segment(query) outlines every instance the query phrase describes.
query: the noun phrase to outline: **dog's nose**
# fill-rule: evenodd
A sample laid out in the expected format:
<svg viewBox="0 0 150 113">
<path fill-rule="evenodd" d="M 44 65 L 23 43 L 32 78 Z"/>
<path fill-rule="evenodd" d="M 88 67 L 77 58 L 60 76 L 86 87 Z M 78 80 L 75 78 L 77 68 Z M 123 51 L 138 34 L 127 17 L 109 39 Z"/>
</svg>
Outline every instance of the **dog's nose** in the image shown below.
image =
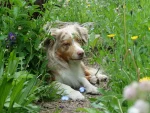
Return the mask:
<svg viewBox="0 0 150 113">
<path fill-rule="evenodd" d="M 83 57 L 84 55 L 84 51 L 78 51 L 77 53 L 79 57 Z"/>
</svg>

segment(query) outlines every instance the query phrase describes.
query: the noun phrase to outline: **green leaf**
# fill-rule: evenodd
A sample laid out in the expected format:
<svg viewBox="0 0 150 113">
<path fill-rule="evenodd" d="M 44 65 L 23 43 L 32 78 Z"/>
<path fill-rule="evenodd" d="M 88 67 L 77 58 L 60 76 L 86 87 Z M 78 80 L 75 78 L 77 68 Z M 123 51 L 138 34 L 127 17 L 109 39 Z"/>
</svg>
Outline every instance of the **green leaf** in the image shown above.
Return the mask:
<svg viewBox="0 0 150 113">
<path fill-rule="evenodd" d="M 79 108 L 75 111 L 80 111 L 88 113 L 105 113 L 97 109 L 93 108 Z"/>
<path fill-rule="evenodd" d="M 8 112 L 10 112 L 12 108 L 15 101 L 14 100 L 19 97 L 18 96 L 21 92 L 21 91 L 23 88 L 23 86 L 25 79 L 21 79 L 17 84 L 15 84 L 12 90 L 12 92 L 10 96 L 10 102 L 8 110 Z"/>
<path fill-rule="evenodd" d="M 11 79 L 7 81 L 7 78 L 3 78 L 2 84 L 0 86 L 0 92 L 1 90 L 0 97 L 0 113 L 2 112 L 3 108 L 5 102 L 7 97 L 8 97 L 8 95 L 10 92 L 12 87 L 12 83 L 13 79 Z"/>
<path fill-rule="evenodd" d="M 10 54 L 8 65 L 7 70 L 7 74 L 9 78 L 12 78 L 14 74 L 17 69 L 18 64 L 19 60 L 15 55 L 15 51 L 12 51 Z"/>
<path fill-rule="evenodd" d="M 18 7 L 14 7 L 13 10 L 13 14 L 14 18 L 17 18 L 19 12 L 19 8 Z"/>
<path fill-rule="evenodd" d="M 7 35 L 1 35 L 0 38 L 0 40 L 3 40 L 7 38 Z"/>
<path fill-rule="evenodd" d="M 29 95 L 30 92 L 34 86 L 35 85 L 36 77 L 34 77 L 29 81 L 27 81 L 27 85 L 26 86 L 22 91 L 21 93 L 20 91 L 20 95 L 19 93 L 17 100 L 16 98 L 16 102 L 19 104 L 23 104 L 22 105 L 28 102 L 26 101 L 28 100 L 26 100 Z"/>
<path fill-rule="evenodd" d="M 14 0 L 14 2 L 17 6 L 22 7 L 26 4 L 26 1 L 20 0 Z"/>
<path fill-rule="evenodd" d="M 36 113 L 40 111 L 40 108 L 37 106 L 32 104 L 29 104 L 23 108 L 26 109 L 31 113 Z"/>
<path fill-rule="evenodd" d="M 0 61 L 1 59 L 0 66 L 0 80 L 3 74 L 4 66 L 4 54 L 3 49 L 0 53 Z M 2 49 L 1 47 L 0 49 Z"/>
</svg>

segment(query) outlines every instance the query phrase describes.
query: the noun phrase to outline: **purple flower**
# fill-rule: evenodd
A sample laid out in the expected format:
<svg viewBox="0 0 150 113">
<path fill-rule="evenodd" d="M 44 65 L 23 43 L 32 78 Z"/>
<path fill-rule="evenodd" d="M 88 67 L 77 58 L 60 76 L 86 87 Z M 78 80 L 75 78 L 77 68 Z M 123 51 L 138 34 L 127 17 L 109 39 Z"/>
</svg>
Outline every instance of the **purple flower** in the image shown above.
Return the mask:
<svg viewBox="0 0 150 113">
<path fill-rule="evenodd" d="M 6 48 L 12 47 L 16 42 L 16 34 L 15 34 L 11 32 L 8 34 L 8 36 L 6 40 L 6 44 L 7 42 Z"/>
<path fill-rule="evenodd" d="M 8 39 L 11 40 L 16 40 L 16 35 L 14 33 L 10 32 L 8 35 Z"/>
</svg>

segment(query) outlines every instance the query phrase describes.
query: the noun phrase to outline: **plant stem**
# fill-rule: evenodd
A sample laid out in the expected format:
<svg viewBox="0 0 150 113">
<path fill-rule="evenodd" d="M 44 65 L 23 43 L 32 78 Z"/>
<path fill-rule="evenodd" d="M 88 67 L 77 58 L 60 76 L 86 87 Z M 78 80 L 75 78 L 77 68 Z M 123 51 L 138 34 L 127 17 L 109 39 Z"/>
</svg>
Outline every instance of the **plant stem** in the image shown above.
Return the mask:
<svg viewBox="0 0 150 113">
<path fill-rule="evenodd" d="M 119 100 L 118 98 L 117 100 L 119 107 L 121 113 L 123 113 Z"/>
<path fill-rule="evenodd" d="M 125 0 L 124 1 L 123 7 L 124 11 L 124 36 L 126 48 L 126 53 L 128 50 L 128 46 L 126 34 L 126 16 L 125 11 L 126 13 L 126 7 Z"/>
</svg>

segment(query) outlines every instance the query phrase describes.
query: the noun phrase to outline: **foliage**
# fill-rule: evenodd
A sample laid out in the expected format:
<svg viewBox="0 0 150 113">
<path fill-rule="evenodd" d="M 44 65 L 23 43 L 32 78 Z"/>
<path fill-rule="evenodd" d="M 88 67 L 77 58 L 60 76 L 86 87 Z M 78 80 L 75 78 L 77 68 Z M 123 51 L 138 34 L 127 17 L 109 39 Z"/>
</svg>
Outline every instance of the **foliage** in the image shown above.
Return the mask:
<svg viewBox="0 0 150 113">
<path fill-rule="evenodd" d="M 1 24 L 0 31 L 0 60 L 3 62 L 0 62 L 0 112 L 38 112 L 40 108 L 32 104 L 33 102 L 45 97 L 49 99 L 49 100 L 53 100 L 57 98 L 56 94 L 56 90 L 52 90 L 53 86 L 48 84 L 44 79 L 47 79 L 50 74 L 46 73 L 47 69 L 46 67 L 47 63 L 45 54 L 42 49 L 38 48 L 41 42 L 46 36 L 43 32 L 42 27 L 48 19 L 40 9 L 39 6 L 34 4 L 35 0 L 24 1 L 20 0 L 11 0 L 7 1 L 0 1 L 0 7 L 1 5 L 0 12 L 0 26 Z M 43 18 L 40 17 L 34 18 L 34 14 L 38 12 L 41 15 L 43 15 Z M 48 3 L 45 7 L 51 6 L 53 3 Z"/>
<path fill-rule="evenodd" d="M 91 99 L 92 105 L 95 109 L 86 108 L 82 108 L 83 111 L 93 113 L 101 112 L 108 113 L 122 113 L 127 112 L 127 110 L 132 103 L 126 101 L 122 96 L 123 89 L 126 85 L 131 83 L 133 81 L 138 81 L 142 77 L 150 75 L 150 71 L 149 67 L 150 57 L 149 52 L 150 54 L 150 40 L 149 36 L 150 34 L 149 7 L 148 0 L 123 0 L 125 1 L 117 0 L 88 0 L 89 2 L 85 0 L 77 0 L 79 1 L 71 0 L 63 0 L 60 2 L 57 0 L 51 0 L 44 4 L 45 11 L 43 12 L 39 9 L 37 5 L 34 5 L 34 0 L 25 1 L 19 0 L 10 0 L 11 4 L 13 4 L 10 8 L 6 7 L 5 1 L 2 1 L 0 11 L 0 26 L 1 24 L 0 32 L 0 41 L 3 47 L 3 50 L 6 50 L 6 52 L 1 52 L 0 57 L 1 62 L 0 63 L 0 87 L 5 84 L 8 90 L 2 93 L 7 93 L 4 98 L 0 97 L 2 100 L 0 105 L 1 109 L 4 105 L 4 110 L 13 108 L 11 106 L 18 108 L 18 104 L 14 104 L 20 101 L 15 99 L 20 93 L 18 94 L 12 91 L 24 91 L 24 88 L 31 87 L 34 80 L 39 83 L 35 87 L 39 87 L 40 91 L 34 90 L 34 87 L 29 91 L 24 95 L 28 98 L 30 97 L 29 94 L 33 91 L 35 95 L 36 93 L 48 97 L 45 92 L 44 95 L 43 93 L 48 86 L 40 86 L 43 82 L 35 80 L 37 78 L 33 76 L 30 79 L 29 72 L 35 75 L 41 75 L 46 77 L 49 76 L 46 72 L 46 59 L 42 51 L 39 47 L 40 41 L 49 36 L 44 34 L 42 30 L 42 26 L 48 21 L 53 23 L 57 20 L 68 22 L 77 22 L 81 23 L 90 22 L 94 22 L 94 27 L 89 27 L 89 43 L 84 47 L 87 53 L 92 56 L 91 63 L 96 62 L 102 66 L 105 72 L 109 74 L 110 80 L 108 86 L 108 90 L 99 89 L 102 95 L 95 99 Z M 4 41 L 7 39 L 10 32 L 16 34 L 16 43 L 11 46 L 11 40 Z M 13 57 L 9 55 L 13 49 L 16 53 L 16 61 L 12 62 L 12 60 L 8 61 L 7 59 Z M 32 16 L 34 12 L 39 12 L 42 16 L 35 19 Z M 26 104 L 21 104 L 23 111 L 28 107 L 24 106 L 30 105 L 30 101 Z M 18 80 L 17 78 L 17 82 L 13 82 L 17 73 Z M 107 36 L 112 34 L 116 34 L 112 37 Z M 10 45 L 8 49 L 4 49 L 8 45 L 6 44 Z M 9 65 L 13 65 L 14 68 L 10 68 Z M 30 86 L 28 86 L 27 82 L 31 82 Z M 12 77 L 8 75 L 8 72 L 11 73 Z M 95 38 L 97 34 L 101 36 Z M 10 104 L 5 104 L 8 100 Z M 135 40 L 131 39 L 136 36 Z M 8 76 L 7 80 L 4 76 Z M 24 76 L 24 77 L 28 79 L 21 78 Z M 15 84 L 20 84 L 19 86 Z M 12 94 L 13 96 L 9 96 Z M 51 98 L 50 94 L 49 98 Z M 11 97 L 10 99 L 7 97 Z"/>
<path fill-rule="evenodd" d="M 33 93 L 36 87 L 34 86 L 36 83 L 36 78 L 34 75 L 30 74 L 26 71 L 17 71 L 17 68 L 20 61 L 19 58 L 16 57 L 15 52 L 16 51 L 12 51 L 8 60 L 8 64 L 6 65 L 4 65 L 4 61 L 5 62 L 3 58 L 5 53 L 6 52 L 2 51 L 0 53 L 1 60 L 2 58 L 3 60 L 0 66 L 1 73 L 0 78 L 0 92 L 1 90 L 0 97 L 0 112 L 16 112 L 21 110 L 23 112 L 27 111 L 34 112 L 38 111 L 39 109 L 38 107 L 30 104 L 31 102 L 31 101 L 35 100 L 36 97 L 35 96 Z"/>
</svg>

